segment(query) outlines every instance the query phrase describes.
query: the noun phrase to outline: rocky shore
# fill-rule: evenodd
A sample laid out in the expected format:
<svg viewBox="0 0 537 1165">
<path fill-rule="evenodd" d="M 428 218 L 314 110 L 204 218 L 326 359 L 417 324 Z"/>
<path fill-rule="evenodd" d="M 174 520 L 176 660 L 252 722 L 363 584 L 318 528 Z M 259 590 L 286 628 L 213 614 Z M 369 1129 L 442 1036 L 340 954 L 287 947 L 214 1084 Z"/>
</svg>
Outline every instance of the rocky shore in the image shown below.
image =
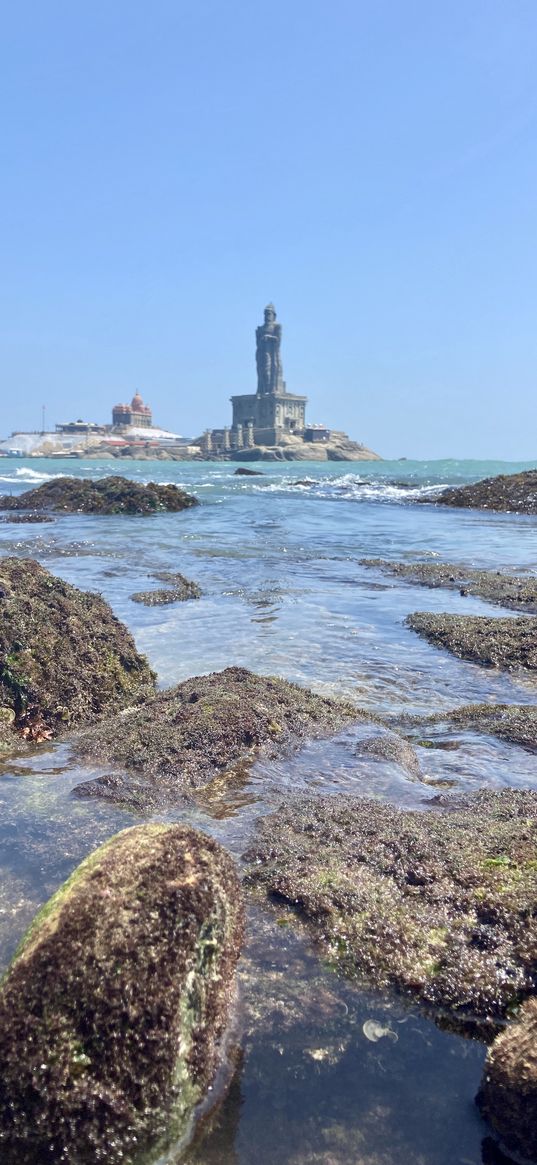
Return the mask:
<svg viewBox="0 0 537 1165">
<path fill-rule="evenodd" d="M 434 498 L 435 503 L 440 505 L 526 514 L 537 514 L 537 470 L 529 470 L 516 474 L 501 475 L 485 479 L 474 484 L 446 489 Z"/>
<path fill-rule="evenodd" d="M 100 1161 L 146 1165 L 182 1157 L 212 1090 L 222 1089 L 231 1072 L 236 970 L 243 936 L 243 901 L 267 914 L 277 903 L 283 927 L 296 918 L 318 960 L 359 988 L 408 999 L 439 1024 L 490 1044 L 477 1103 L 491 1130 L 509 1151 L 537 1162 L 537 791 L 511 787 L 445 794 L 427 786 L 444 785 L 425 766 L 425 748 L 448 747 L 441 734 L 458 728 L 537 753 L 537 703 L 472 703 L 430 712 L 387 715 L 234 665 L 157 692 L 155 674 L 105 600 L 61 581 L 31 559 L 0 559 L 0 747 L 3 756 L 59 738 L 90 776 L 66 795 L 83 815 L 94 798 L 101 814 L 135 813 L 143 823 L 118 834 L 88 856 L 34 919 L 0 987 L 0 1148 L 12 1165 L 32 1165 L 44 1159 L 82 1165 Z M 537 582 L 530 573 L 511 574 L 444 562 L 399 562 L 368 558 L 360 564 L 408 584 L 459 592 L 517 613 L 498 617 L 420 611 L 407 615 L 407 628 L 454 657 L 522 676 L 529 702 L 537 666 Z M 61 477 L 16 498 L 0 498 L 0 508 L 29 521 L 57 513 L 144 514 L 180 511 L 198 502 L 174 486 L 143 486 L 115 477 L 91 483 Z M 211 793 L 276 760 L 270 803 L 258 812 L 252 795 L 244 857 L 242 888 L 235 862 L 222 846 L 191 826 L 147 822 L 148 814 L 197 813 Z M 355 792 L 317 793 L 315 778 L 300 795 L 290 779 L 278 786 L 285 761 L 321 739 L 344 752 Z M 530 515 L 537 473 L 477 484 L 469 504 L 507 510 L 516 501 Z M 155 606 L 200 598 L 200 586 L 176 570 L 154 570 L 148 560 L 146 576 L 165 586 L 132 593 L 131 600 Z M 413 808 L 396 806 L 381 781 L 367 797 L 355 793 L 365 765 L 381 773 L 393 766 Z M 393 1030 L 371 1019 L 362 1024 L 364 1038 L 374 1043 Z M 320 1063 L 331 1050 L 312 1048 Z M 276 985 L 274 1008 L 285 989 Z"/>
</svg>

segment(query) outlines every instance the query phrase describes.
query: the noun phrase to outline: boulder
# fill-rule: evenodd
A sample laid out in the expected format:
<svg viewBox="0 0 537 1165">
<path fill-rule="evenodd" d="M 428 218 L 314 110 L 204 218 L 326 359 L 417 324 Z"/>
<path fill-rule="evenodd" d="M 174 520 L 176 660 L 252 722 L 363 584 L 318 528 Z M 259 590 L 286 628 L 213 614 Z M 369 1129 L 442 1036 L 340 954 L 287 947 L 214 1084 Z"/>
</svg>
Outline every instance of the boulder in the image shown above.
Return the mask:
<svg viewBox="0 0 537 1165">
<path fill-rule="evenodd" d="M 79 759 L 120 770 L 127 776 L 113 774 L 84 783 L 76 788 L 76 796 L 100 796 L 117 802 L 151 806 L 175 800 L 208 783 L 216 776 L 253 760 L 261 754 L 270 757 L 283 756 L 305 740 L 330 735 L 362 715 L 354 705 L 327 699 L 278 678 L 258 676 L 243 668 L 231 667 L 221 672 L 192 678 L 158 695 L 141 706 L 100 721 L 98 729 L 83 732 L 73 746 Z"/>
<path fill-rule="evenodd" d="M 427 811 L 405 811 L 380 801 L 343 795 L 296 798 L 259 823 L 257 840 L 246 853 L 248 883 L 293 906 L 309 921 L 320 944 L 345 974 L 366 976 L 378 988 L 394 986 L 419 998 L 423 1003 L 482 1020 L 504 1016 L 513 1003 L 537 990 L 537 861 L 537 792 L 506 790 L 499 792 L 485 790 L 472 794 L 437 794 Z"/>
<path fill-rule="evenodd" d="M 409 776 L 416 778 L 420 776 L 420 763 L 416 752 L 412 744 L 403 737 L 396 733 L 388 731 L 382 731 L 375 735 L 367 737 L 359 742 L 356 747 L 356 755 L 369 757 L 376 760 L 397 764 L 406 771 Z"/>
<path fill-rule="evenodd" d="M 141 484 L 119 476 L 115 476 L 90 481 L 74 477 L 58 477 L 20 495 L 0 496 L 0 510 L 43 510 L 53 512 L 61 512 L 95 514 L 150 514 L 161 511 L 177 512 L 198 504 L 197 499 L 174 485 L 163 485 L 156 483 Z"/>
<path fill-rule="evenodd" d="M 84 592 L 56 577 L 35 561 L 4 557 L 0 562 L 0 702 L 4 721 L 10 717 L 10 728 L 28 739 L 38 740 L 53 737 L 71 725 L 92 721 L 107 710 L 122 708 L 154 695 L 155 678 L 145 658 L 137 652 L 133 638 L 101 596 Z"/>
<path fill-rule="evenodd" d="M 537 1161 L 537 999 L 533 998 L 524 1004 L 516 1021 L 510 1024 L 495 1040 L 488 1052 L 481 1088 L 476 1099 L 483 1114 L 508 1149 L 531 1161 Z"/>
<path fill-rule="evenodd" d="M 124 830 L 90 856 L 39 913 L 20 946 L 0 989 L 0 1145 L 11 1165 L 32 1165 L 43 1160 L 84 1165 L 101 1161 L 109 1165 L 127 1161 L 134 1165 L 156 1161 L 167 1147 L 188 1138 L 195 1107 L 211 1084 L 221 1057 L 221 1044 L 233 999 L 233 979 L 242 936 L 242 912 L 239 883 L 232 859 L 219 845 L 201 833 L 181 826 L 152 824 Z"/>
</svg>

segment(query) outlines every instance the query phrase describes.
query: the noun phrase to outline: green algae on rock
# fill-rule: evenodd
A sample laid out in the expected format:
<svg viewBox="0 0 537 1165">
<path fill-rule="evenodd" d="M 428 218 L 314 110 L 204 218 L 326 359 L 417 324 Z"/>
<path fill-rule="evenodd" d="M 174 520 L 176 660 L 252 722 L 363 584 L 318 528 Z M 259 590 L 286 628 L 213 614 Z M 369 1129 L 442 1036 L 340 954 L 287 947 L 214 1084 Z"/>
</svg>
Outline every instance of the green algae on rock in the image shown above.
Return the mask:
<svg viewBox="0 0 537 1165">
<path fill-rule="evenodd" d="M 488 1052 L 477 1102 L 483 1114 L 508 1149 L 531 1161 L 537 1161 L 537 999 L 533 998 L 524 1003 L 515 1022 L 511 1023 L 495 1040 Z"/>
<path fill-rule="evenodd" d="M 23 940 L 0 989 L 0 1145 L 12 1165 L 30 1165 L 45 1159 L 74 1165 L 125 1162 L 147 1165 L 189 1134 L 195 1105 L 202 1099 L 218 1068 L 222 1040 L 233 998 L 233 978 L 242 936 L 242 911 L 239 883 L 232 858 L 209 837 L 178 825 L 147 825 L 124 830 L 86 859 L 38 915 Z"/>
<path fill-rule="evenodd" d="M 328 736 L 364 714 L 352 704 L 334 701 L 277 678 L 258 676 L 244 668 L 230 667 L 221 672 L 192 678 L 158 695 L 141 706 L 101 721 L 97 730 L 90 729 L 79 736 L 74 746 L 77 757 L 125 771 L 130 779 L 114 775 L 83 783 L 75 790 L 77 796 L 98 796 L 137 806 L 163 803 L 207 784 L 216 776 L 240 762 L 252 760 L 262 751 L 265 756 L 280 756 L 298 746 L 302 740 Z"/>
<path fill-rule="evenodd" d="M 5 739 L 7 730 L 35 740 L 56 736 L 70 725 L 92 721 L 106 710 L 123 707 L 155 694 L 155 678 L 145 658 L 137 652 L 133 638 L 101 596 L 84 592 L 56 577 L 35 561 L 4 557 L 0 562 L 0 738 Z"/>
<path fill-rule="evenodd" d="M 475 794 L 437 794 L 428 811 L 405 811 L 375 800 L 344 795 L 298 798 L 260 822 L 257 840 L 247 852 L 247 883 L 291 904 L 312 923 L 323 945 L 338 967 L 347 974 L 366 976 L 376 987 L 394 986 L 419 997 L 424 1003 L 481 1019 L 504 1016 L 510 1005 L 537 988 L 537 792 L 508 790 L 498 792 L 483 790 Z"/>
<path fill-rule="evenodd" d="M 20 495 L 0 496 L 0 510 L 42 510 L 57 513 L 64 512 L 108 515 L 113 514 L 150 514 L 164 511 L 177 512 L 198 504 L 197 499 L 173 484 L 163 485 L 152 482 L 146 484 L 138 483 L 121 476 L 112 476 L 92 481 L 88 481 L 73 477 L 58 477 Z"/>
<path fill-rule="evenodd" d="M 441 613 L 415 612 L 406 618 L 407 625 L 435 646 L 445 648 L 458 657 L 485 666 L 509 670 L 524 669 L 537 672 L 537 619 L 528 616 L 504 617 L 471 616 Z"/>
<path fill-rule="evenodd" d="M 417 562 L 407 563 L 395 562 L 379 559 L 362 559 L 360 565 L 378 569 L 410 583 L 433 588 L 443 588 L 457 590 L 461 593 L 479 597 L 484 600 L 507 608 L 532 614 L 537 614 L 537 577 L 532 575 L 515 576 L 498 571 L 482 570 L 464 566 L 433 562 Z"/>
<path fill-rule="evenodd" d="M 537 470 L 528 470 L 521 473 L 501 475 L 485 479 L 469 485 L 448 488 L 433 498 L 425 498 L 419 500 L 433 502 L 438 505 L 468 508 L 485 509 L 497 511 L 530 514 L 537 514 Z"/>
</svg>

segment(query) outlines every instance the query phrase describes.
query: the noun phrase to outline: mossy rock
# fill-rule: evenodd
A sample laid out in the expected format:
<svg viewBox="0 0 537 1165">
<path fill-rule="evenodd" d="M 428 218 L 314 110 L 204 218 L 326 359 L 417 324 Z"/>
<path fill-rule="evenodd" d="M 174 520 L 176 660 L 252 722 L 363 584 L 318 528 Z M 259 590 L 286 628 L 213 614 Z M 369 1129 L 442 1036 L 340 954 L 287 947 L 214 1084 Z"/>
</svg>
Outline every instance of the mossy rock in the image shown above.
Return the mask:
<svg viewBox="0 0 537 1165">
<path fill-rule="evenodd" d="M 399 719 L 400 726 L 417 726 L 421 728 L 438 725 L 443 730 L 446 726 L 466 729 L 495 737 L 501 740 L 515 744 L 530 752 L 537 752 L 537 706 L 527 704 L 471 704 L 427 716 L 405 716 Z M 433 740 L 416 740 L 420 746 L 434 748 L 458 748 L 461 742 Z"/>
<path fill-rule="evenodd" d="M 537 999 L 531 999 L 524 1004 L 515 1022 L 509 1025 L 496 1039 L 489 1050 L 484 1070 L 482 1084 L 477 1099 L 481 1111 L 508 1149 L 531 1161 L 537 1161 Z"/>
<path fill-rule="evenodd" d="M 258 676 L 244 668 L 232 667 L 221 672 L 195 677 L 159 694 L 141 706 L 101 721 L 97 727 L 81 734 L 73 746 L 80 759 L 123 770 L 129 777 L 109 776 L 85 783 L 76 789 L 77 796 L 100 796 L 116 802 L 152 806 L 172 800 L 206 784 L 238 763 L 252 761 L 260 754 L 271 757 L 284 756 L 304 740 L 331 735 L 343 726 L 364 716 L 354 705 L 325 698 L 279 678 Z"/>
<path fill-rule="evenodd" d="M 6 725 L 29 739 L 38 740 L 57 735 L 70 725 L 93 721 L 106 710 L 124 707 L 155 694 L 155 678 L 145 658 L 137 652 L 133 638 L 101 596 L 84 592 L 55 577 L 34 560 L 0 558 L 0 704 L 3 710 L 0 726 L 0 737 L 4 738 Z"/>
<path fill-rule="evenodd" d="M 486 616 L 471 616 L 451 614 L 435 614 L 428 612 L 417 612 L 408 616 L 406 621 L 408 626 L 435 646 L 447 649 L 457 657 L 486 666 L 509 670 L 523 669 L 533 672 L 537 671 L 537 618 L 528 616 L 491 618 Z"/>
<path fill-rule="evenodd" d="M 363 975 L 377 987 L 395 986 L 418 997 L 425 1004 L 480 1019 L 503 1016 L 515 1002 L 537 989 L 537 792 L 483 790 L 473 795 L 438 794 L 428 811 L 404 811 L 379 801 L 342 795 L 296 799 L 260 823 L 257 840 L 247 853 L 249 884 L 291 904 L 310 921 L 322 945 L 336 965 L 348 975 Z"/>
<path fill-rule="evenodd" d="M 434 498 L 436 504 L 457 507 L 529 514 L 537 514 L 537 470 L 528 470 L 520 473 L 494 476 L 465 486 L 448 488 Z"/>
<path fill-rule="evenodd" d="M 114 514 L 150 514 L 162 511 L 178 512 L 198 504 L 197 499 L 175 485 L 163 485 L 152 482 L 146 484 L 138 483 L 121 476 L 114 476 L 92 481 L 83 480 L 75 477 L 59 477 L 21 495 L 0 497 L 0 510 L 29 510 L 109 515 Z"/>
<path fill-rule="evenodd" d="M 147 825 L 125 830 L 92 854 L 43 908 L 27 932 L 0 989 L 0 1146 L 11 1165 L 31 1165 L 45 1160 L 83 1165 L 98 1162 L 149 1165 L 169 1146 L 188 1138 L 195 1105 L 202 1099 L 216 1072 L 233 995 L 233 978 L 242 936 L 242 912 L 239 884 L 232 859 L 218 844 L 199 832 L 177 825 Z"/>
</svg>

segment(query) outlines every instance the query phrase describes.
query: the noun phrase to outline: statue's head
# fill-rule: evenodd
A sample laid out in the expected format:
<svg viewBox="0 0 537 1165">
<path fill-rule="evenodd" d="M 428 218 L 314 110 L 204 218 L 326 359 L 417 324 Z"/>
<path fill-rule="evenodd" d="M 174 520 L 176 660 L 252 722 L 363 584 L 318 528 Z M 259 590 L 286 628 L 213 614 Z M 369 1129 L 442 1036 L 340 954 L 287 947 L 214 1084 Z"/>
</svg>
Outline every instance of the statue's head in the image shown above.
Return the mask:
<svg viewBox="0 0 537 1165">
<path fill-rule="evenodd" d="M 275 322 L 276 318 L 276 311 L 273 304 L 270 302 L 264 310 L 264 319 L 266 324 L 271 324 Z"/>
</svg>

